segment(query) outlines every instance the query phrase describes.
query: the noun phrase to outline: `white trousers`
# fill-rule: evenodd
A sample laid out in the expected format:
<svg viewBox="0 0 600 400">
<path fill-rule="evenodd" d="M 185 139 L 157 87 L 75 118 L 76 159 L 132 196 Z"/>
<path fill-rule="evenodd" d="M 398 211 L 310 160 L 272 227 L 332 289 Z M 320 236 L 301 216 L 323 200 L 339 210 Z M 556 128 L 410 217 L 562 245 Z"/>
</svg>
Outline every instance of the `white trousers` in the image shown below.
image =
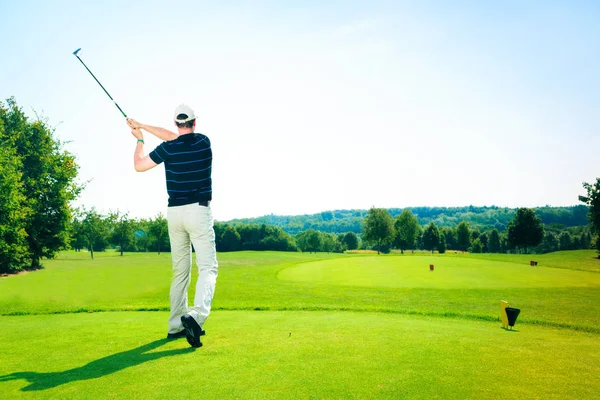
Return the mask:
<svg viewBox="0 0 600 400">
<path fill-rule="evenodd" d="M 168 207 L 167 215 L 173 268 L 173 273 L 170 291 L 170 302 L 169 333 L 179 333 L 183 328 L 180 318 L 186 313 L 191 315 L 201 327 L 202 327 L 210 312 L 218 271 L 218 265 L 216 254 L 215 235 L 213 225 L 214 223 L 210 206 L 206 207 L 196 203 L 187 205 L 174 207 Z M 192 243 L 194 247 L 199 274 L 194 299 L 193 307 L 188 307 L 188 289 L 191 279 L 192 254 L 191 247 Z"/>
</svg>

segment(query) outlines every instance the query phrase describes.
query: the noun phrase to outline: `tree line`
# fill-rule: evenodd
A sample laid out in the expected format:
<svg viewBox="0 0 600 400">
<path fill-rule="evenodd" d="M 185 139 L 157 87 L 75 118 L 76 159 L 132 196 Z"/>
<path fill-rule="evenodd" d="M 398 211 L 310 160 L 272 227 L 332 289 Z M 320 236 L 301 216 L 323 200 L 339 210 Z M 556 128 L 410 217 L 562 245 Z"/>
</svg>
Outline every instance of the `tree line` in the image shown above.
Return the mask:
<svg viewBox="0 0 600 400">
<path fill-rule="evenodd" d="M 481 231 L 488 231 L 495 228 L 500 232 L 506 232 L 508 223 L 512 220 L 517 210 L 510 208 L 492 206 L 486 207 L 468 206 L 464 207 L 424 207 L 392 208 L 386 209 L 394 219 L 406 209 L 410 210 L 417 218 L 419 225 L 426 226 L 433 221 L 439 227 L 455 227 L 462 221 Z M 235 219 L 227 222 L 235 224 L 262 224 L 278 226 L 291 235 L 310 229 L 337 234 L 350 231 L 358 234 L 362 234 L 363 220 L 369 210 L 336 210 L 307 215 L 284 216 L 268 215 L 256 218 Z M 553 207 L 547 206 L 534 208 L 536 214 L 546 226 L 552 225 L 556 229 L 561 228 L 566 229 L 574 227 L 586 226 L 588 222 L 587 215 L 589 211 L 588 205 L 583 204 L 569 207 Z"/>
<path fill-rule="evenodd" d="M 434 221 L 425 226 L 420 225 L 417 218 L 409 209 L 405 209 L 394 219 L 387 209 L 371 208 L 365 218 L 362 238 L 365 243 L 364 247 L 374 249 L 380 252 L 389 252 L 392 248 L 402 251 L 417 249 L 445 253 L 447 249 L 477 253 L 526 253 L 530 252 L 543 253 L 562 250 L 589 249 L 600 245 L 600 240 L 592 227 L 574 227 L 573 232 L 562 230 L 552 225 L 545 227 L 533 208 L 519 208 L 508 223 L 506 232 L 501 232 L 495 228 L 483 232 L 476 227 L 470 227 L 466 221 L 462 221 L 455 227 L 438 227 Z"/>
<path fill-rule="evenodd" d="M 94 252 L 104 251 L 108 249 L 117 249 L 123 256 L 123 252 L 142 252 L 155 251 L 159 254 L 170 251 L 170 242 L 168 236 L 168 224 L 166 219 L 161 213 L 153 218 L 147 218 L 137 219 L 129 218 L 127 213 L 112 211 L 107 214 L 103 214 L 94 209 L 88 209 L 82 208 L 74 212 L 74 217 L 69 228 L 70 238 L 70 247 L 77 251 L 88 250 L 92 259 L 94 258 Z"/>
</svg>

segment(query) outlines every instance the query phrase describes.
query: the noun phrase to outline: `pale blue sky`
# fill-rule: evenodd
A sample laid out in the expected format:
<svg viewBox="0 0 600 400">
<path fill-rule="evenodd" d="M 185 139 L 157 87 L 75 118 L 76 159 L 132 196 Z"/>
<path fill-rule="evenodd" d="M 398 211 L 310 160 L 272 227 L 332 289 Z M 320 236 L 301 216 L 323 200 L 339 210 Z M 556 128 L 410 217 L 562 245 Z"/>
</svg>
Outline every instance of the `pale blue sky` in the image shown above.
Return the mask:
<svg viewBox="0 0 600 400">
<path fill-rule="evenodd" d="M 300 214 L 332 209 L 383 207 L 489 205 L 507 206 L 572 205 L 583 192 L 581 183 L 599 177 L 600 119 L 600 2 L 447 1 L 213 2 L 205 1 L 143 2 L 8 1 L 0 0 L 0 34 L 2 41 L 0 69 L 0 99 L 14 96 L 28 114 L 43 113 L 79 160 L 81 180 L 91 180 L 79 202 L 105 211 L 119 209 L 141 218 L 167 211 L 163 166 L 142 174 L 133 171 L 132 156 L 135 142 L 118 111 L 71 53 L 81 46 L 80 55 L 128 115 L 148 124 L 172 127 L 172 110 L 183 101 L 194 107 L 198 116 L 198 131 L 208 134 L 213 144 L 213 209 L 216 220 L 270 214 Z M 160 142 L 147 137 L 147 152 Z"/>
</svg>

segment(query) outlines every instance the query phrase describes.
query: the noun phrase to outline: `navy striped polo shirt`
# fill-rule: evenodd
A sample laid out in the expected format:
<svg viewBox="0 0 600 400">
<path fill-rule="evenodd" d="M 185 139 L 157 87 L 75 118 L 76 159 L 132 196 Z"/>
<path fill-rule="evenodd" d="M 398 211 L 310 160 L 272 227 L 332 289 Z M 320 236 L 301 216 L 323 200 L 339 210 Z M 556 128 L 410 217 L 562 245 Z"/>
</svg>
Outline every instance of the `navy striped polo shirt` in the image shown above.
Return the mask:
<svg viewBox="0 0 600 400">
<path fill-rule="evenodd" d="M 198 133 L 182 134 L 177 138 L 171 141 L 164 142 L 155 148 L 149 155 L 156 164 L 165 163 L 165 170 L 167 190 L 169 196 L 168 207 L 197 203 L 201 201 L 210 201 L 212 197 L 212 182 L 211 178 L 212 154 L 210 141 L 207 136 Z"/>
</svg>

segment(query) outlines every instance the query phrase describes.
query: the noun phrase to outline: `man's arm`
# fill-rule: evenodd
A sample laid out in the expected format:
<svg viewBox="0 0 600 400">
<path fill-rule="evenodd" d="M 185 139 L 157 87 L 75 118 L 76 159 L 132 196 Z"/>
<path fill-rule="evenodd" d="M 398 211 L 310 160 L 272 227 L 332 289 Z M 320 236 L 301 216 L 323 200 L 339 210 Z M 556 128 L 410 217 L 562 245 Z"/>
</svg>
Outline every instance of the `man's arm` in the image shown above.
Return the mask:
<svg viewBox="0 0 600 400">
<path fill-rule="evenodd" d="M 164 141 L 168 141 L 176 139 L 179 135 L 164 128 L 152 126 L 140 123 L 133 119 L 129 119 L 127 120 L 129 127 L 137 129 L 143 129 Z"/>
<path fill-rule="evenodd" d="M 132 128 L 132 135 L 138 139 L 135 150 L 134 155 L 134 167 L 137 172 L 143 172 L 155 167 L 157 165 L 148 155 L 144 155 L 144 150 L 143 135 L 140 129 L 136 128 Z"/>
</svg>

